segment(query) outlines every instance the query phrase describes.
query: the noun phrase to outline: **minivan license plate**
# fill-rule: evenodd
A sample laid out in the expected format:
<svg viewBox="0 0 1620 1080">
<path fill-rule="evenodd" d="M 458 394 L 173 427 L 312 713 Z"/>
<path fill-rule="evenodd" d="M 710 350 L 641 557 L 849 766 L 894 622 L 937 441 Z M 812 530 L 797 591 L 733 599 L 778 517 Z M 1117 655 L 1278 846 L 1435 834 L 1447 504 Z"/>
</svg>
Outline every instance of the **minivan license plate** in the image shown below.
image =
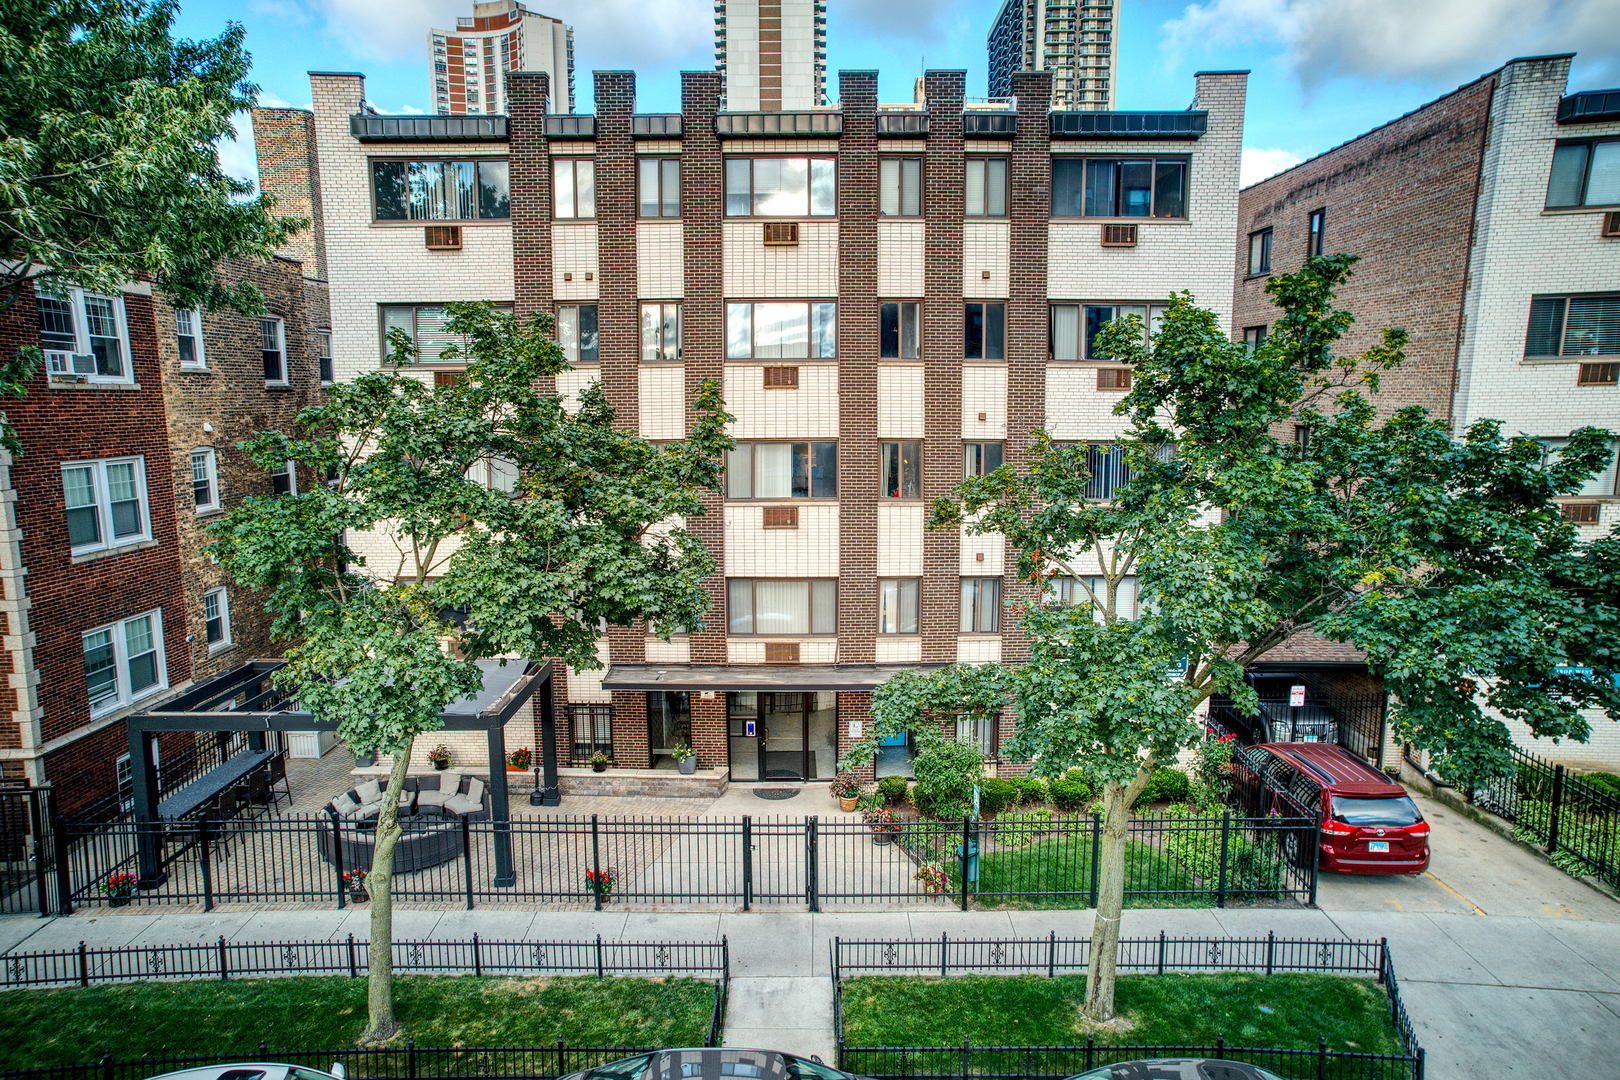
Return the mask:
<svg viewBox="0 0 1620 1080">
<path fill-rule="evenodd" d="M 1369 853 L 1387 853 L 1389 850 L 1389 845 L 1387 841 L 1382 842 L 1368 842 L 1368 849 Z"/>
</svg>

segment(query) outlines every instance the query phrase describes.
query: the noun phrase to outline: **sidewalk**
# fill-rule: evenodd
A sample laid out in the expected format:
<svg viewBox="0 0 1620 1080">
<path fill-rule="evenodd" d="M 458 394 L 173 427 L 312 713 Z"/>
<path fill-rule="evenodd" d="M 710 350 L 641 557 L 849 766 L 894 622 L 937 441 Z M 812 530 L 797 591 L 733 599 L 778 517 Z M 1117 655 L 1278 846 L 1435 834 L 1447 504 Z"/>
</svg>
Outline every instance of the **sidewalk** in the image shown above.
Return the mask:
<svg viewBox="0 0 1620 1080">
<path fill-rule="evenodd" d="M 1453 912 L 1202 909 L 1126 911 L 1124 936 L 1259 937 L 1270 931 L 1289 938 L 1389 938 L 1401 989 L 1436 1080 L 1480 1077 L 1609 1075 L 1620 1056 L 1620 924 L 1563 918 L 1491 917 Z M 759 912 L 748 913 L 520 912 L 477 910 L 396 912 L 397 939 L 463 939 L 578 940 L 600 935 L 625 940 L 730 940 L 732 979 L 726 1043 L 760 1045 L 833 1059 L 829 945 L 833 938 L 1040 937 L 1054 930 L 1061 936 L 1089 936 L 1092 912 L 923 911 L 855 913 Z M 81 938 L 93 947 L 198 941 L 306 940 L 369 936 L 368 911 L 165 914 L 145 910 L 44 920 L 0 919 L 0 949 L 29 952 L 76 947 Z"/>
</svg>

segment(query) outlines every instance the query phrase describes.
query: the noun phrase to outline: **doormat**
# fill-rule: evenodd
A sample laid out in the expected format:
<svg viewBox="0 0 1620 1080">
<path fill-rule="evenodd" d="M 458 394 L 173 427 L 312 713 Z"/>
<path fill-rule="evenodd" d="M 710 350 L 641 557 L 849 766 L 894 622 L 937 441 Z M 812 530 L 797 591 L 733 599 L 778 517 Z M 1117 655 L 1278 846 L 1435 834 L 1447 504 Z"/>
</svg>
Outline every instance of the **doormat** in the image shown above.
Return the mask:
<svg viewBox="0 0 1620 1080">
<path fill-rule="evenodd" d="M 767 800 L 779 801 L 793 798 L 799 794 L 799 789 L 793 788 L 753 788 L 753 793 L 756 797 Z"/>
</svg>

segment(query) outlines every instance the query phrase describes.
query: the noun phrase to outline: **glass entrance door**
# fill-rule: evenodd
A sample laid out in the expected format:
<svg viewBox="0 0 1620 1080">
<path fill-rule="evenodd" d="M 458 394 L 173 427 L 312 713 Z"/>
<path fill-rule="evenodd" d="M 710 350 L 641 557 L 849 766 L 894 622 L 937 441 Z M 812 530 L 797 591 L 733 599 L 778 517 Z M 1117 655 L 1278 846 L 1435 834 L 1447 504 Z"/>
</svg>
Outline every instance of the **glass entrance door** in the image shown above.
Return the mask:
<svg viewBox="0 0 1620 1080">
<path fill-rule="evenodd" d="M 805 746 L 808 695 L 800 693 L 760 694 L 760 707 L 762 726 L 760 750 L 764 779 L 783 779 L 802 780 L 807 778 Z"/>
<path fill-rule="evenodd" d="M 835 693 L 776 693 L 732 692 L 727 695 L 728 735 L 731 774 L 734 781 L 831 779 L 836 771 L 837 701 Z"/>
</svg>

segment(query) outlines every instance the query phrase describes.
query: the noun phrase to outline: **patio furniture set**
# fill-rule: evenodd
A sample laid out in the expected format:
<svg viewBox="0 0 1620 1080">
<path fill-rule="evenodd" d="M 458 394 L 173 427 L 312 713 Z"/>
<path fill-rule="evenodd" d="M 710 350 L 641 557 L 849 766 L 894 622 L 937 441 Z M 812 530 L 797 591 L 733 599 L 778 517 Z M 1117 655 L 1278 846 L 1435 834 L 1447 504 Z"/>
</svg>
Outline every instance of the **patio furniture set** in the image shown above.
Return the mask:
<svg viewBox="0 0 1620 1080">
<path fill-rule="evenodd" d="M 406 777 L 398 797 L 403 834 L 395 847 L 393 873 L 398 874 L 435 866 L 461 855 L 464 850 L 463 822 L 489 820 L 489 793 L 483 778 L 446 772 Z M 386 780 L 372 779 L 331 800 L 328 806 L 333 825 L 332 831 L 321 833 L 318 842 L 322 859 L 347 871 L 370 870 L 374 855 L 376 825 L 388 793 Z"/>
</svg>

